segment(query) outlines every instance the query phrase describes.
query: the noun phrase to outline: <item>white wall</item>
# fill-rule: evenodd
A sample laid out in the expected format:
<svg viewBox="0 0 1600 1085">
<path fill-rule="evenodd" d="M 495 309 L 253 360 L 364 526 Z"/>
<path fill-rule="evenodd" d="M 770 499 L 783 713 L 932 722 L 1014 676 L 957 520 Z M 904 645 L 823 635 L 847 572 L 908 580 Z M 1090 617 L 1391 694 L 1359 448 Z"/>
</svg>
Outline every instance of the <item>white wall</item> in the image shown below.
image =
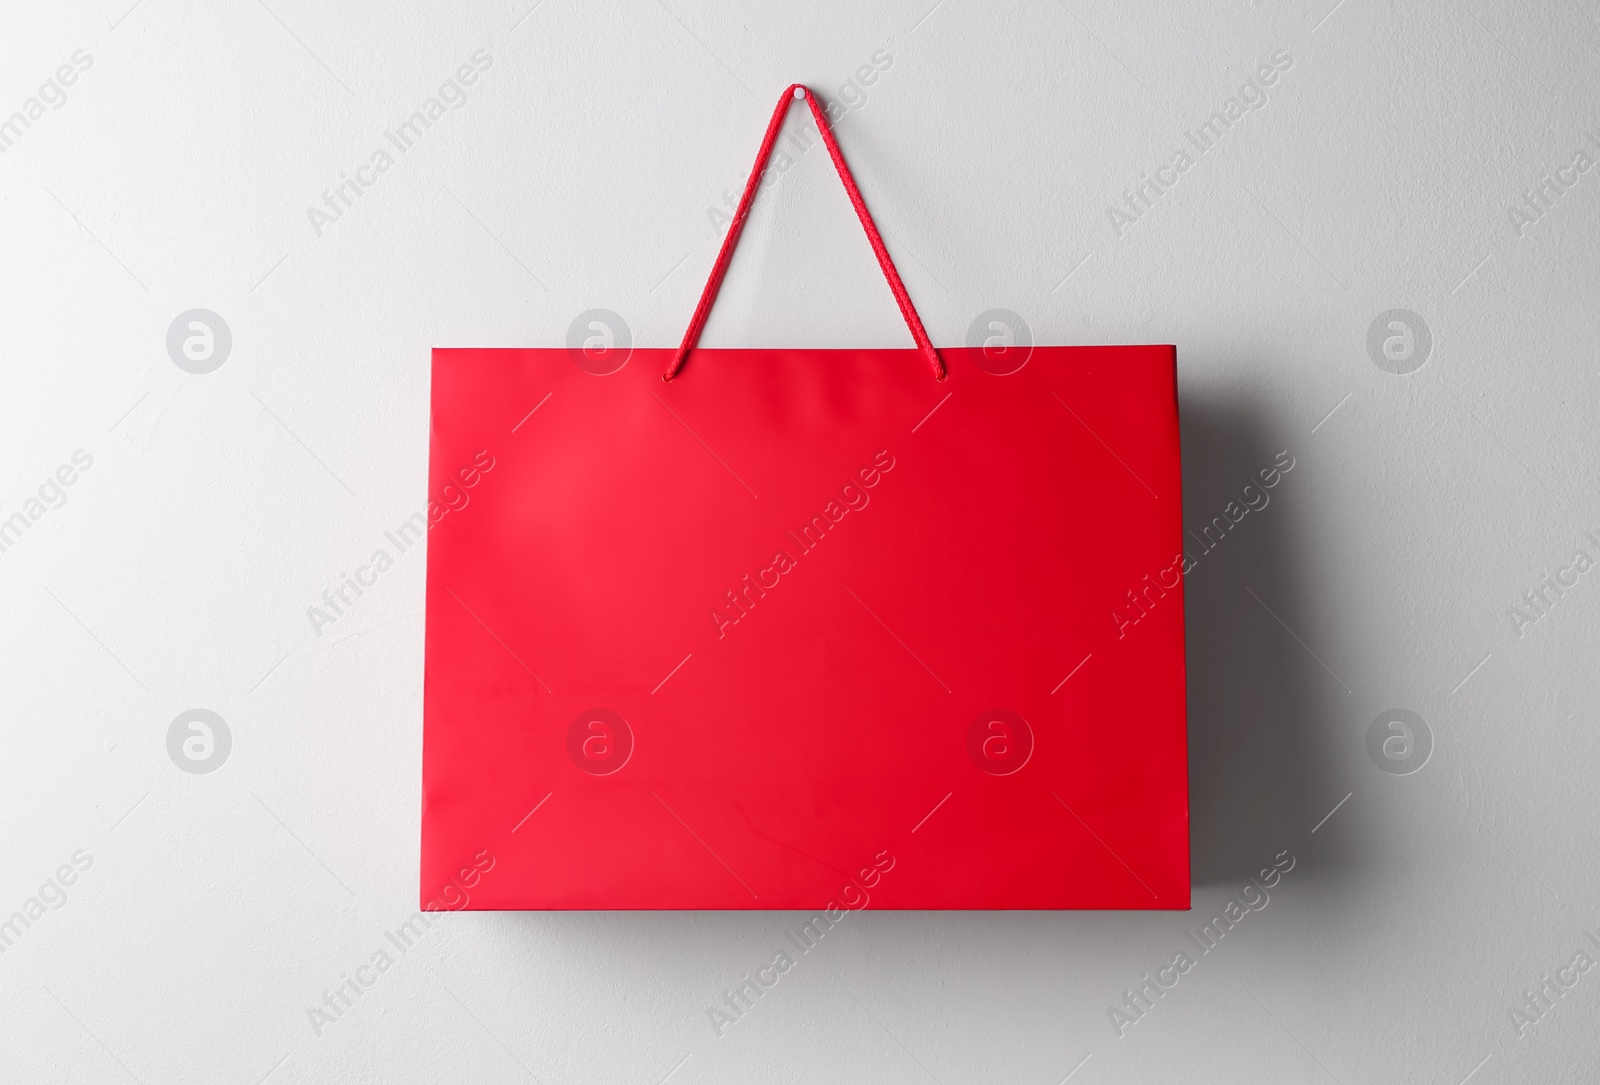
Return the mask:
<svg viewBox="0 0 1600 1085">
<path fill-rule="evenodd" d="M 1600 27 L 1591 5 L 1307 0 L 1288 4 L 925 0 L 747 5 L 696 0 L 330 6 L 303 0 L 99 0 L 0 12 L 0 118 L 79 55 L 73 83 L 0 153 L 0 517 L 19 511 L 78 450 L 93 462 L 0 558 L 5 755 L 0 758 L 0 915 L 22 906 L 65 863 L 91 864 L 0 957 L 0 1078 L 21 1082 L 671 1081 L 1422 1082 L 1577 1080 L 1599 1055 L 1600 972 L 1588 972 L 1530 1029 L 1512 1022 L 1527 990 L 1584 950 L 1600 961 L 1595 706 L 1600 573 L 1588 572 L 1534 623 L 1511 610 L 1580 548 L 1600 559 L 1596 482 L 1599 169 L 1589 169 L 1519 230 L 1509 209 L 1586 141 L 1600 161 Z M 961 343 L 979 311 L 1013 309 L 1041 343 L 1178 343 L 1189 522 L 1203 523 L 1281 449 L 1297 468 L 1189 579 L 1196 910 L 1193 914 L 863 914 L 719 1038 L 705 1008 L 778 942 L 792 915 L 458 914 L 437 925 L 339 1020 L 315 1033 L 306 1013 L 416 907 L 424 562 L 413 550 L 337 626 L 315 635 L 304 610 L 422 501 L 431 345 L 561 345 L 580 310 L 615 310 L 641 345 L 675 343 L 716 253 L 711 209 L 740 184 L 778 90 L 793 79 L 860 102 L 838 131 L 936 343 Z M 760 205 L 707 334 L 706 345 L 904 345 L 907 337 L 824 155 L 814 149 Z M 1282 851 L 1295 860 L 1269 899 L 1120 1037 L 1107 1011 Z M 478 49 L 493 60 L 464 99 L 319 236 L 306 213 Z M 1279 51 L 1292 62 L 1252 110 L 1119 234 L 1107 212 Z M 1394 776 L 1366 748 L 1372 721 L 1399 707 L 1423 718 L 1434 747 L 1420 771 Z M 169 724 L 196 707 L 222 717 L 233 745 L 214 773 L 182 772 L 167 748 Z M 192 308 L 221 315 L 233 343 L 214 372 L 186 373 L 167 353 L 168 326 Z M 1403 376 L 1375 364 L 1368 327 L 1393 308 L 1432 337 L 1426 364 Z M 839 88 L 880 49 L 893 61 L 862 97 Z"/>
</svg>

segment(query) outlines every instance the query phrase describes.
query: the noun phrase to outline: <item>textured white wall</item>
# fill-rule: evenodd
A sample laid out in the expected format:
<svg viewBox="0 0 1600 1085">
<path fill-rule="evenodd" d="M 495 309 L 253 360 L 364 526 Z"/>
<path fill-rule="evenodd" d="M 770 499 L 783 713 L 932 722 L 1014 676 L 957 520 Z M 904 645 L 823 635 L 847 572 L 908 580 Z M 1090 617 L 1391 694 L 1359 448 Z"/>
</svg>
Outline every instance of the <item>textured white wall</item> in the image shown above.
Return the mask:
<svg viewBox="0 0 1600 1085">
<path fill-rule="evenodd" d="M 1600 957 L 1595 705 L 1600 579 L 1574 552 L 1600 560 L 1596 225 L 1600 210 L 1600 19 L 1586 2 L 1311 0 L 1284 4 L 934 0 L 744 5 L 703 0 L 326 5 L 303 0 L 101 0 L 0 11 L 0 115 L 25 119 L 0 132 L 0 517 L 24 516 L 0 557 L 5 755 L 0 758 L 0 910 L 37 916 L 0 934 L 0 1080 L 39 1081 L 921 1082 L 1505 1082 L 1582 1080 L 1599 1056 L 1600 971 L 1559 970 Z M 719 1038 L 706 1009 L 778 946 L 793 914 L 466 914 L 446 916 L 320 1035 L 307 1014 L 415 911 L 425 559 L 409 551 L 336 625 L 314 633 L 305 610 L 424 501 L 430 346 L 562 344 L 581 310 L 620 313 L 637 345 L 674 344 L 713 259 L 724 192 L 737 190 L 778 90 L 793 79 L 857 106 L 837 129 L 936 343 L 960 343 L 983 310 L 1021 313 L 1038 343 L 1178 343 L 1188 523 L 1198 530 L 1282 450 L 1296 467 L 1189 577 L 1195 910 L 1193 914 L 860 914 Z M 904 345 L 908 340 L 824 154 L 815 148 L 760 203 L 705 341 L 709 345 Z M 476 53 L 481 70 L 456 104 L 331 222 L 307 214 Z M 1294 862 L 1209 954 L 1187 938 L 1265 867 Z M 178 315 L 197 309 L 232 342 L 181 369 L 166 342 Z M 1139 1020 L 1114 1024 L 1126 990 L 1188 950 L 1196 962 Z M 1131 222 L 1109 213 L 1188 145 L 1192 163 Z M 1256 104 L 1203 154 L 1185 136 L 1240 94 Z M 217 714 L 232 745 L 181 749 L 192 708 Z M 1529 1025 L 1526 992 L 1562 975 L 1572 983 Z M 1384 728 L 1393 709 L 1415 712 L 1409 738 Z M 1247 82 L 1276 56 L 1280 69 L 1263 94 Z M 878 56 L 872 85 L 845 84 Z"/>
</svg>

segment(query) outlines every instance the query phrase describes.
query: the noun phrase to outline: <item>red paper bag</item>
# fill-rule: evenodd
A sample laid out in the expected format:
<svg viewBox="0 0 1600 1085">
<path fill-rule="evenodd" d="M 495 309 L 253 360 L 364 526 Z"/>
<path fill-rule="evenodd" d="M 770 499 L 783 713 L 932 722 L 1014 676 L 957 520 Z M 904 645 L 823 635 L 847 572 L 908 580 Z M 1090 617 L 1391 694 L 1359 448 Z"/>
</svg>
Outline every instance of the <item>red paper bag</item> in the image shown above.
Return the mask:
<svg viewBox="0 0 1600 1085">
<path fill-rule="evenodd" d="M 428 531 L 422 885 L 423 906 L 516 909 L 1188 908 L 1189 899 L 1180 472 L 1173 347 L 1036 347 L 1026 353 L 931 347 L 812 95 L 794 87 L 811 110 L 920 348 L 916 350 L 693 350 L 790 98 L 780 104 L 694 322 L 678 350 L 635 349 L 597 365 L 592 354 L 560 349 L 437 349 L 433 356 L 430 486 L 445 510 Z"/>
</svg>

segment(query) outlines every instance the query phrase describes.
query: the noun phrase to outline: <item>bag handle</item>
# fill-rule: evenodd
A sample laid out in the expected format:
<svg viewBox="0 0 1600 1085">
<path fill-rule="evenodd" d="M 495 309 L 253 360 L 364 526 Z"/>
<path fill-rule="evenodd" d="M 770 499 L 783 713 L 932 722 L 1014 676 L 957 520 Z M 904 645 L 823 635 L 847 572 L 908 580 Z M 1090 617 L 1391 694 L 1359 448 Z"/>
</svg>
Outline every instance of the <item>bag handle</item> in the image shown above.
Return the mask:
<svg viewBox="0 0 1600 1085">
<path fill-rule="evenodd" d="M 713 305 L 752 205 L 764 170 L 790 105 L 799 98 L 808 104 L 820 134 L 860 221 L 896 301 L 918 347 L 929 360 L 937 380 L 944 381 L 946 374 L 944 364 L 928 337 L 847 165 L 815 94 L 802 84 L 795 84 L 785 90 L 771 118 L 752 170 L 714 266 L 681 344 L 677 349 L 663 380 L 670 381 L 678 375 L 696 344 Z"/>
</svg>

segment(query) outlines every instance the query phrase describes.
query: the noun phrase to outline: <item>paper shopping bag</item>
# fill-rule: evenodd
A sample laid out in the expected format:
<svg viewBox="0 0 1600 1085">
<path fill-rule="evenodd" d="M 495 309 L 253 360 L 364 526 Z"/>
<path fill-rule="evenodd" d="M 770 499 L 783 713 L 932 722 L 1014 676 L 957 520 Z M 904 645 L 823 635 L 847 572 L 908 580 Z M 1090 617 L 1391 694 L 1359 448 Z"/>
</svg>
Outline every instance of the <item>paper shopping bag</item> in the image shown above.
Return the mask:
<svg viewBox="0 0 1600 1085">
<path fill-rule="evenodd" d="M 852 908 L 1188 908 L 1189 898 L 1180 472 L 1173 347 L 1035 347 L 1024 354 L 931 347 L 813 98 L 801 88 L 916 338 L 916 350 L 693 350 L 789 97 L 780 106 L 694 323 L 679 349 L 613 351 L 607 361 L 566 349 L 437 349 L 433 355 L 430 484 L 444 511 L 428 529 L 421 891 L 425 902 L 482 909 L 815 909 L 835 917 Z"/>
</svg>

